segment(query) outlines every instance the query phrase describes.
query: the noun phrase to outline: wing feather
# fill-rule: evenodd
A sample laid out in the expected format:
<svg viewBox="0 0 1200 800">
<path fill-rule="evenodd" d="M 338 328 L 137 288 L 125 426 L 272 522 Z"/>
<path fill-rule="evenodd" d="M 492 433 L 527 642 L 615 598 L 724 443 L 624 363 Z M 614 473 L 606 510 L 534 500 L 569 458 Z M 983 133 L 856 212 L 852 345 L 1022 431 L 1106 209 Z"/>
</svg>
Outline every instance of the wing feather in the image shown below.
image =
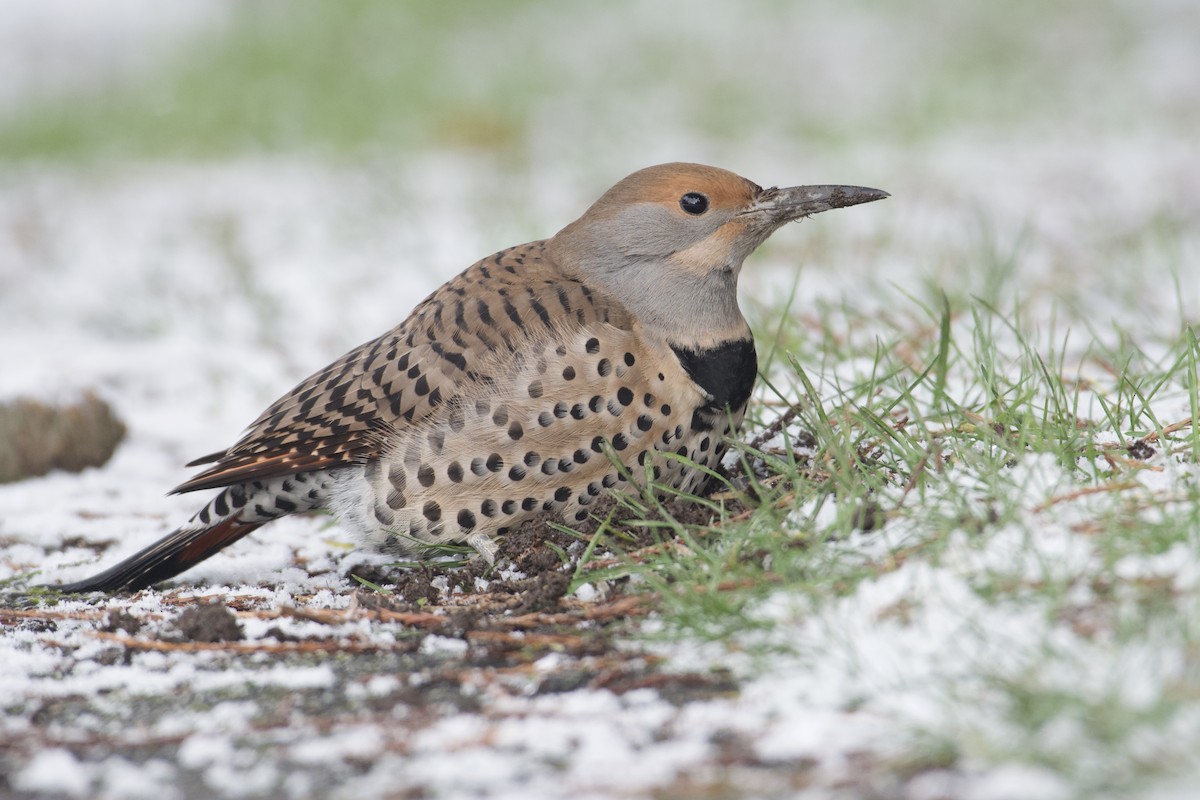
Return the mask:
<svg viewBox="0 0 1200 800">
<path fill-rule="evenodd" d="M 546 337 L 551 326 L 575 329 L 598 322 L 627 327 L 632 324 L 626 311 L 613 300 L 563 276 L 543 255 L 544 242 L 536 242 L 493 255 L 468 269 L 421 303 L 404 323 L 357 348 L 305 380 L 263 412 L 234 446 L 191 463 L 211 466 L 172 491 L 186 492 L 358 463 L 377 458 L 387 434 L 417 422 L 470 386 L 475 394 L 496 383 L 528 342 Z"/>
</svg>

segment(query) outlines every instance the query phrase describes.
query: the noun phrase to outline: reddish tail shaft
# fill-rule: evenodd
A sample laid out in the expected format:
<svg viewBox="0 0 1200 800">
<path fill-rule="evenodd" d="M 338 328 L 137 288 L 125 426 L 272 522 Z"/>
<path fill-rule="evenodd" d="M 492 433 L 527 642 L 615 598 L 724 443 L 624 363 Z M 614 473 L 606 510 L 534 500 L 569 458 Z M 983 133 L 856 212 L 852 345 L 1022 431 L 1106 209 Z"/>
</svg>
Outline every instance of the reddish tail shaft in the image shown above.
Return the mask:
<svg viewBox="0 0 1200 800">
<path fill-rule="evenodd" d="M 247 535 L 266 522 L 241 522 L 233 517 L 206 528 L 193 529 L 181 528 L 109 569 L 83 580 L 61 585 L 48 587 L 65 593 L 136 591 L 173 577 L 179 574 Z"/>
</svg>

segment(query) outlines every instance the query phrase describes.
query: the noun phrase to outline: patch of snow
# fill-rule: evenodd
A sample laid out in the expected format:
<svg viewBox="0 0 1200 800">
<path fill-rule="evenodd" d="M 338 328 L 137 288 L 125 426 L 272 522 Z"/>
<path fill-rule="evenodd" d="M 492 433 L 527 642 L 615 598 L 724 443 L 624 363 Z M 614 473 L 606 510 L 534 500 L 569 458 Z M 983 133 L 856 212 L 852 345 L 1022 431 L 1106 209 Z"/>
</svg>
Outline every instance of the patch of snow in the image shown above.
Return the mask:
<svg viewBox="0 0 1200 800">
<path fill-rule="evenodd" d="M 85 797 L 93 783 L 89 772 L 70 751 L 62 748 L 52 748 L 36 754 L 12 775 L 12 784 L 18 791 L 46 793 L 54 796 L 75 797 Z"/>
<path fill-rule="evenodd" d="M 976 783 L 966 789 L 962 796 L 968 800 L 1009 800 L 1020 797 L 1024 800 L 1055 800 L 1072 797 L 1071 787 L 1064 782 L 1061 777 L 1046 769 L 1022 764 L 1009 764 L 996 767 Z"/>
<path fill-rule="evenodd" d="M 162 759 L 154 759 L 137 765 L 123 758 L 112 757 L 104 760 L 98 783 L 100 788 L 97 793 L 98 798 L 119 798 L 123 800 L 181 800 L 184 796 L 181 790 L 174 784 L 176 766 Z"/>
<path fill-rule="evenodd" d="M 420 647 L 422 653 L 430 655 L 462 656 L 468 648 L 468 643 L 463 639 L 434 635 L 428 635 L 422 641 Z"/>
<path fill-rule="evenodd" d="M 350 730 L 342 731 L 300 742 L 290 748 L 289 757 L 297 762 L 309 764 L 338 763 L 350 759 L 357 761 L 368 761 L 378 756 L 385 746 L 386 742 L 383 734 L 378 728 L 369 726 L 359 726 Z"/>
</svg>

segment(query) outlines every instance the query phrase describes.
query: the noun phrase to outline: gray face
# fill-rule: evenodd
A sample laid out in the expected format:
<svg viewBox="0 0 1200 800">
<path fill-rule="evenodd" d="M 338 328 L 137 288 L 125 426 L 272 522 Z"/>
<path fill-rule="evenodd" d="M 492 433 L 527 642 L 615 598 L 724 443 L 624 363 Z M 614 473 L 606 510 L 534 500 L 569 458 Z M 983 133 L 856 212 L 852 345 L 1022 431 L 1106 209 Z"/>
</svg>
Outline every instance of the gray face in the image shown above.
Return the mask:
<svg viewBox="0 0 1200 800">
<path fill-rule="evenodd" d="M 620 210 L 615 216 L 600 223 L 603 237 L 613 242 L 616 250 L 628 259 L 663 259 L 687 249 L 708 238 L 737 215 L 735 209 L 715 208 L 699 215 L 683 217 L 674 209 L 658 203 L 643 202 L 630 205 Z M 698 191 L 686 194 L 699 195 Z"/>
</svg>

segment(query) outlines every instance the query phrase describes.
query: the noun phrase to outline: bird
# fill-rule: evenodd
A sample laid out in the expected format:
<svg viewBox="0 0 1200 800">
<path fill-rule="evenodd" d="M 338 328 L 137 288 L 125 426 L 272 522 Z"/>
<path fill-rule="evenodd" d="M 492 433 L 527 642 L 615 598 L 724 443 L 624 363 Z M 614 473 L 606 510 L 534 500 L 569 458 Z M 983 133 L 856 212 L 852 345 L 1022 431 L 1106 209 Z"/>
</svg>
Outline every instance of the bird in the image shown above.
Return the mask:
<svg viewBox="0 0 1200 800">
<path fill-rule="evenodd" d="M 691 493 L 707 480 L 743 419 L 758 372 L 754 338 L 737 302 L 738 279 L 745 259 L 781 226 L 820 212 L 883 199 L 888 192 L 859 186 L 817 185 L 766 188 L 725 169 L 689 163 L 667 163 L 638 170 L 616 183 L 578 218 L 549 238 L 507 248 L 477 262 L 430 294 L 402 323 L 313 374 L 267 408 L 234 445 L 189 463 L 204 469 L 171 492 L 220 491 L 187 522 L 160 540 L 92 577 L 51 587 L 63 593 L 138 591 L 174 577 L 278 517 L 326 509 L 368 546 L 388 553 L 418 554 L 442 543 L 465 543 L 490 564 L 498 554 L 497 538 L 530 517 L 548 514 L 571 524 L 588 518 L 589 506 L 604 494 L 654 485 Z"/>
</svg>

